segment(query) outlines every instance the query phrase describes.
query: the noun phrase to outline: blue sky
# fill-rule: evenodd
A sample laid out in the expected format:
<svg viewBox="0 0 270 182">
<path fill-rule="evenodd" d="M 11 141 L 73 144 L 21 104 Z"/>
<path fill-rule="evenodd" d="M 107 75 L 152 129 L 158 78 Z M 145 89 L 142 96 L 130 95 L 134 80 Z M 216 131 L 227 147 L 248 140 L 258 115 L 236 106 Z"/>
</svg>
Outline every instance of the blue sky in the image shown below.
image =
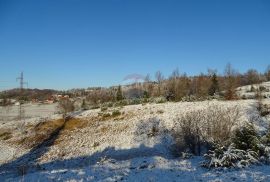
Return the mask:
<svg viewBox="0 0 270 182">
<path fill-rule="evenodd" d="M 241 72 L 245 71 L 250 68 L 255 68 L 262 72 L 270 62 L 270 1 L 266 0 L 182 0 L 98 0 L 23 0 L 0 0 L 0 90 L 19 86 L 15 79 L 21 71 L 25 72 L 25 77 L 31 88 L 47 88 L 64 89 L 77 87 L 104 86 L 120 84 L 125 76 L 135 73 L 145 75 L 149 73 L 153 76 L 156 70 L 161 70 L 165 75 L 169 75 L 174 68 L 178 67 L 181 72 L 185 72 L 191 75 L 206 72 L 207 68 L 216 68 L 221 74 L 225 65 L 229 62 Z"/>
</svg>

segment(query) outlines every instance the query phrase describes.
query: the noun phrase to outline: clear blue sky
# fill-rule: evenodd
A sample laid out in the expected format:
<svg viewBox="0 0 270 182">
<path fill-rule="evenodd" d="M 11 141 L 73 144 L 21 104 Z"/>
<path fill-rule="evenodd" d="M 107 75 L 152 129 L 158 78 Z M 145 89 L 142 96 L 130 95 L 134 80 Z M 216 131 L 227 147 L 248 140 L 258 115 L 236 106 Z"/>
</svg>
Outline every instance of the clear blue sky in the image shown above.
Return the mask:
<svg viewBox="0 0 270 182">
<path fill-rule="evenodd" d="M 209 68 L 217 68 L 221 74 L 226 62 L 231 62 L 241 73 L 249 68 L 255 68 L 262 72 L 270 62 L 270 1 L 266 0 L 169 0 L 85 0 L 0 0 L 0 90 L 18 86 L 15 79 L 23 69 L 30 88 L 47 88 L 64 89 L 77 87 L 100 86 L 108 86 L 121 83 L 125 76 L 134 73 L 145 75 L 149 73 L 153 76 L 156 70 L 161 70 L 165 75 L 169 75 L 174 68 L 178 67 L 181 72 L 186 72 L 190 75 L 204 72 Z"/>
</svg>

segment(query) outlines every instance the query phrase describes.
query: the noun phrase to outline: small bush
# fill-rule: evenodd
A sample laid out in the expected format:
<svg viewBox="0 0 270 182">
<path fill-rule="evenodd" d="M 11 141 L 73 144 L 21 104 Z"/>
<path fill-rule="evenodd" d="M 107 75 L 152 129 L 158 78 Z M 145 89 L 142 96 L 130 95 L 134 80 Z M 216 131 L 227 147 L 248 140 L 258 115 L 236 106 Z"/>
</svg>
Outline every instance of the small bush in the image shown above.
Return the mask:
<svg viewBox="0 0 270 182">
<path fill-rule="evenodd" d="M 203 162 L 203 166 L 208 168 L 225 167 L 245 167 L 257 163 L 262 162 L 266 162 L 266 163 L 270 162 L 270 149 L 267 145 L 267 135 L 261 138 L 257 133 L 253 125 L 247 122 L 245 125 L 235 130 L 231 140 L 231 144 L 227 147 L 223 145 L 216 145 L 214 149 L 209 151 L 205 156 L 205 161 Z"/>
<path fill-rule="evenodd" d="M 118 101 L 114 103 L 114 107 L 119 107 L 128 105 L 128 101 L 126 100 L 120 100 L 122 101 Z"/>
<path fill-rule="evenodd" d="M 101 106 L 101 108 L 108 108 L 113 107 L 114 103 L 112 102 L 105 102 L 107 103 L 103 103 Z"/>
<path fill-rule="evenodd" d="M 157 113 L 159 114 L 163 114 L 165 112 L 162 110 L 158 110 Z"/>
<path fill-rule="evenodd" d="M 121 115 L 121 112 L 119 110 L 115 110 L 112 112 L 112 116 L 115 117 Z"/>
<path fill-rule="evenodd" d="M 109 109 L 106 107 L 101 107 L 100 110 L 101 108 L 101 112 L 107 111 Z"/>
<path fill-rule="evenodd" d="M 192 112 L 191 112 L 184 115 L 183 114 L 181 118 L 179 118 L 177 123 L 178 127 L 174 134 L 176 140 L 177 146 L 179 149 L 179 153 L 188 151 L 196 155 L 200 155 L 201 153 L 201 146 L 203 142 L 203 139 L 201 134 L 200 127 L 198 121 L 200 121 L 200 116 Z"/>
<path fill-rule="evenodd" d="M 260 139 L 253 125 L 248 123 L 246 123 L 243 127 L 236 129 L 232 138 L 232 140 L 231 140 L 235 147 L 235 148 L 246 151 L 249 150 L 250 150 L 254 151 L 258 153 L 260 152 L 259 148 L 260 144 L 261 144 Z"/>
<path fill-rule="evenodd" d="M 109 113 L 103 113 L 102 116 L 103 119 L 110 117 L 111 117 L 111 114 Z"/>
<path fill-rule="evenodd" d="M 0 132 L 0 139 L 3 140 L 7 140 L 11 138 L 12 138 L 12 133 L 7 131 L 3 131 L 5 132 Z"/>
<path fill-rule="evenodd" d="M 251 150 L 244 150 L 238 149 L 233 145 L 231 145 L 227 148 L 221 145 L 217 145 L 214 149 L 215 150 L 211 150 L 206 154 L 204 155 L 205 159 L 205 160 L 202 164 L 203 167 L 210 168 L 214 168 L 225 167 L 227 168 L 232 167 L 236 167 L 240 168 L 248 166 L 252 164 L 258 163 L 258 154 L 255 152 Z"/>
<path fill-rule="evenodd" d="M 213 105 L 201 110 L 187 112 L 187 113 L 182 115 L 176 120 L 173 132 L 174 137 L 178 148 L 180 153 L 189 151 L 195 155 L 200 155 L 203 151 L 208 149 L 213 143 L 217 143 L 228 144 L 232 133 L 232 128 L 239 122 L 240 116 L 238 107 L 231 107 L 229 108 L 216 105 Z"/>
<path fill-rule="evenodd" d="M 159 130 L 158 126 L 154 125 L 153 125 L 150 132 L 146 135 L 149 137 L 153 137 L 157 135 L 159 131 Z"/>
<path fill-rule="evenodd" d="M 270 109 L 269 109 L 267 104 L 264 104 L 260 101 L 259 101 L 257 109 L 262 117 L 264 117 L 270 114 Z"/>
<path fill-rule="evenodd" d="M 94 142 L 93 147 L 94 148 L 98 147 L 99 145 L 100 147 L 100 143 L 98 142 Z"/>
</svg>

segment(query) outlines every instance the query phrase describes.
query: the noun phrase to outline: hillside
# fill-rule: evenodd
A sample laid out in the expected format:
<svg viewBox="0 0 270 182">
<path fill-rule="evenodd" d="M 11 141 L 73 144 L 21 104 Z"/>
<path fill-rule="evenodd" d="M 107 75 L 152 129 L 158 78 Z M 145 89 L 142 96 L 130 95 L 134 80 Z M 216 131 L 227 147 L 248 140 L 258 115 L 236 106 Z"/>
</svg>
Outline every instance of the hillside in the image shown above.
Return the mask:
<svg viewBox="0 0 270 182">
<path fill-rule="evenodd" d="M 53 95 L 58 93 L 60 92 L 55 90 L 49 89 L 42 89 L 44 90 L 38 89 L 24 89 L 22 94 L 20 89 L 10 89 L 12 90 L 8 90 L 0 92 L 0 100 L 1 98 L 16 99 L 22 98 L 25 100 L 31 101 L 32 99 L 45 100 L 49 98 Z"/>
<path fill-rule="evenodd" d="M 60 117 L 59 115 L 53 115 L 45 119 L 33 117 L 26 120 L 22 123 L 15 121 L 11 121 L 0 125 L 0 130 L 10 134 L 6 140 L 0 140 L 1 152 L 0 160 L 2 164 L 0 168 L 1 175 L 0 181 L 17 181 L 21 180 L 30 181 L 46 181 L 50 180 L 57 181 L 150 181 L 270 181 L 270 167 L 265 165 L 255 166 L 234 170 L 210 170 L 200 167 L 203 157 L 194 157 L 189 159 L 181 158 L 176 156 L 174 150 L 175 141 L 172 132 L 175 128 L 179 116 L 191 111 L 198 111 L 210 106 L 226 108 L 240 107 L 240 124 L 253 118 L 252 122 L 256 126 L 256 130 L 262 133 L 266 131 L 270 120 L 269 116 L 262 118 L 256 110 L 256 101 L 250 100 L 238 101 L 223 102 L 219 101 L 187 102 L 126 106 L 123 108 L 109 108 L 103 112 L 99 109 L 72 113 L 74 118 L 69 121 L 59 130 L 50 135 L 49 139 L 41 141 L 47 137 L 47 132 L 63 124 L 61 120 L 54 120 Z M 263 101 L 269 104 L 268 100 Z"/>
</svg>

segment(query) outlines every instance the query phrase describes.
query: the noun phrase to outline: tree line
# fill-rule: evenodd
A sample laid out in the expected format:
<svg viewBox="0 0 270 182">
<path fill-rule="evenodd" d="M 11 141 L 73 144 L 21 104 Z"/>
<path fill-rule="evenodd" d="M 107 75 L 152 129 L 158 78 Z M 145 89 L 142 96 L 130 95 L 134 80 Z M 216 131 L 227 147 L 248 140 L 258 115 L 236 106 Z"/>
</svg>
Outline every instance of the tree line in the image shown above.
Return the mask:
<svg viewBox="0 0 270 182">
<path fill-rule="evenodd" d="M 232 100 L 237 99 L 236 88 L 241 86 L 257 84 L 266 81 L 270 81 L 270 64 L 266 69 L 265 73 L 261 73 L 254 69 L 250 69 L 243 73 L 239 73 L 231 64 L 227 64 L 222 74 L 217 72 L 217 70 L 212 69 L 208 69 L 206 73 L 202 73 L 194 76 L 188 76 L 185 72 L 181 73 L 178 69 L 173 70 L 171 74 L 166 78 L 161 71 L 157 71 L 152 79 L 149 73 L 146 77 L 144 82 L 131 84 L 131 85 L 106 88 L 97 87 L 89 89 L 90 93 L 83 89 L 78 92 L 73 90 L 64 92 L 72 97 L 85 97 L 84 102 L 91 103 L 92 105 L 96 105 L 107 102 L 113 102 L 131 99 L 145 99 L 162 97 L 169 101 L 177 101 L 188 100 L 191 98 L 194 100 L 204 100 L 210 97 L 221 97 L 227 100 Z M 28 100 L 32 98 L 39 98 L 43 99 L 47 98 L 52 94 L 58 93 L 57 91 L 51 90 L 43 90 L 41 91 L 36 89 L 32 90 L 28 90 L 26 89 L 23 96 Z M 0 98 L 4 99 L 9 98 L 16 98 L 21 96 L 18 89 L 13 90 L 0 93 Z"/>
<path fill-rule="evenodd" d="M 108 88 L 106 89 L 102 88 L 95 90 L 87 95 L 87 99 L 95 103 L 101 103 L 126 99 L 143 98 L 148 98 L 163 97 L 170 101 L 180 101 L 186 98 L 192 97 L 196 99 L 201 100 L 216 96 L 221 97 L 227 100 L 232 100 L 237 99 L 236 88 L 241 86 L 257 84 L 267 81 L 270 81 L 270 66 L 268 66 L 265 72 L 261 73 L 254 69 L 250 69 L 246 72 L 241 74 L 230 64 L 227 64 L 222 74 L 218 74 L 217 70 L 208 69 L 207 73 L 203 73 L 193 76 L 189 76 L 185 73 L 180 73 L 179 69 L 175 69 L 168 78 L 165 78 L 161 71 L 157 71 L 154 76 L 153 80 L 148 73 L 143 83 L 137 83 L 127 86 L 121 86 Z"/>
</svg>

